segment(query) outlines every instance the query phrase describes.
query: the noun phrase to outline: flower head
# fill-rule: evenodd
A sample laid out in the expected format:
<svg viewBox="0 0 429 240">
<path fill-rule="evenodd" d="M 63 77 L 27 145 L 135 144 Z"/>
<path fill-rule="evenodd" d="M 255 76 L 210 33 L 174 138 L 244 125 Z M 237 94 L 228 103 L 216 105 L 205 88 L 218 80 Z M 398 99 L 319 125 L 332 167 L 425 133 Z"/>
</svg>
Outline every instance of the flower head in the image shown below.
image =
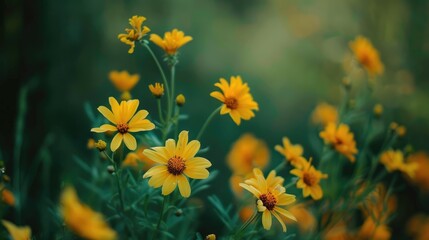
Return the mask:
<svg viewBox="0 0 429 240">
<path fill-rule="evenodd" d="M 328 103 L 323 102 L 319 104 L 318 104 L 314 110 L 312 114 L 312 119 L 313 123 L 318 124 L 325 126 L 330 123 L 336 123 L 338 119 L 338 112 L 336 108 Z"/>
<path fill-rule="evenodd" d="M 392 172 L 396 170 L 398 170 L 405 174 L 412 179 L 413 179 L 418 168 L 418 163 L 414 162 L 405 162 L 403 153 L 399 150 L 393 151 L 395 150 L 390 150 L 383 152 L 380 156 L 380 162 L 385 165 L 386 169 L 388 172 Z"/>
<path fill-rule="evenodd" d="M 105 150 L 107 146 L 107 143 L 106 142 L 102 140 L 98 140 L 94 145 L 95 145 L 95 149 L 96 148 L 101 152 Z"/>
<path fill-rule="evenodd" d="M 294 145 L 293 145 L 287 137 L 285 137 L 281 140 L 283 140 L 283 146 L 277 145 L 275 146 L 275 150 L 277 151 L 284 156 L 286 160 L 290 162 L 294 167 L 301 168 L 306 161 L 304 157 L 302 157 L 303 151 L 303 150 L 302 146 L 298 144 Z"/>
<path fill-rule="evenodd" d="M 182 131 L 179 135 L 177 145 L 174 139 L 168 139 L 166 142 L 164 147 L 156 147 L 144 150 L 143 154 L 153 161 L 159 163 L 160 165 L 152 167 L 143 176 L 144 179 L 150 177 L 149 184 L 151 187 L 158 188 L 162 186 L 162 195 L 168 195 L 174 191 L 178 185 L 180 193 L 183 197 L 189 197 L 191 193 L 191 189 L 187 177 L 195 179 L 206 179 L 209 175 L 207 168 L 211 166 L 210 161 L 204 158 L 195 156 L 200 148 L 200 142 L 196 140 L 188 141 L 188 131 Z"/>
<path fill-rule="evenodd" d="M 103 106 L 98 107 L 98 111 L 108 120 L 115 125 L 108 124 L 104 124 L 98 128 L 92 128 L 90 131 L 100 133 L 109 131 L 114 132 L 119 131 L 113 138 L 110 147 L 112 151 L 116 151 L 119 147 L 123 140 L 128 149 L 133 150 L 137 149 L 137 143 L 135 137 L 129 132 L 136 132 L 152 130 L 156 127 L 152 122 L 147 119 L 145 119 L 148 114 L 147 110 L 141 110 L 136 113 L 139 104 L 139 100 L 122 101 L 120 105 L 115 98 L 109 96 L 109 102 L 112 110 L 109 110 L 107 107 Z"/>
<path fill-rule="evenodd" d="M 373 109 L 373 112 L 376 117 L 380 117 L 382 115 L 383 111 L 383 106 L 380 104 L 376 104 Z"/>
<path fill-rule="evenodd" d="M 289 172 L 299 178 L 296 185 L 298 189 L 299 188 L 303 190 L 303 196 L 306 197 L 310 195 L 314 200 L 320 200 L 323 196 L 323 191 L 320 185 L 320 179 L 325 179 L 329 176 L 315 169 L 315 167 L 311 165 L 311 162 L 305 162 L 302 169 L 294 169 Z"/>
<path fill-rule="evenodd" d="M 186 100 L 185 96 L 183 94 L 179 94 L 178 96 L 177 94 L 176 101 L 177 106 L 181 107 L 182 106 L 185 104 Z"/>
<path fill-rule="evenodd" d="M 149 85 L 149 89 L 152 94 L 155 98 L 161 98 L 164 93 L 164 85 L 159 83 L 155 83 L 154 85 L 152 84 Z"/>
<path fill-rule="evenodd" d="M 77 195 L 75 190 L 71 187 L 67 187 L 61 194 L 61 212 L 65 222 L 68 227 L 74 232 L 81 237 L 88 239 L 110 240 L 117 239 L 117 235 L 115 231 L 110 228 L 104 220 L 102 215 L 94 211 L 87 206 L 81 203 Z"/>
<path fill-rule="evenodd" d="M 129 19 L 129 24 L 130 24 L 132 28 L 131 29 L 125 28 L 126 33 L 120 34 L 118 35 L 118 39 L 122 42 L 130 46 L 128 53 L 131 54 L 134 52 L 135 45 L 135 41 L 137 41 L 143 38 L 150 30 L 147 26 L 143 26 L 143 22 L 147 19 L 145 17 L 136 15 Z"/>
<path fill-rule="evenodd" d="M 355 155 L 358 151 L 356 147 L 356 143 L 354 139 L 354 135 L 346 124 L 341 124 L 337 127 L 335 123 L 329 123 L 325 128 L 320 134 L 320 138 L 324 139 L 325 143 L 330 145 L 336 149 L 336 151 L 347 157 L 352 163 L 355 161 Z"/>
<path fill-rule="evenodd" d="M 119 91 L 124 92 L 128 92 L 138 83 L 140 76 L 137 74 L 130 75 L 128 71 L 111 71 L 109 74 L 109 78 L 114 85 Z"/>
<path fill-rule="evenodd" d="M 243 82 L 240 76 L 232 76 L 229 83 L 223 78 L 220 79 L 220 82 L 215 84 L 215 86 L 221 89 L 222 93 L 218 91 L 214 91 L 209 95 L 224 103 L 220 111 L 222 115 L 229 113 L 233 121 L 239 126 L 241 122 L 241 119 L 248 120 L 255 116 L 253 110 L 259 110 L 258 105 L 253 99 L 252 95 L 250 93 L 250 89 L 247 84 Z"/>
<path fill-rule="evenodd" d="M 12 239 L 13 240 L 30 240 L 31 238 L 31 230 L 29 226 L 27 226 L 19 227 L 8 221 L 4 220 L 2 220 L 2 223 L 9 233 Z"/>
<path fill-rule="evenodd" d="M 174 29 L 170 32 L 165 32 L 163 40 L 159 35 L 155 34 L 151 34 L 150 39 L 150 40 L 161 48 L 169 55 L 174 55 L 176 54 L 178 49 L 184 45 L 192 40 L 192 36 L 185 36 L 184 32 L 177 29 Z"/>
<path fill-rule="evenodd" d="M 381 62 L 378 51 L 374 48 L 370 41 L 366 38 L 359 35 L 356 39 L 349 44 L 356 58 L 359 62 L 367 71 L 371 76 L 380 75 L 383 73 L 384 69 L 383 63 Z"/>
<path fill-rule="evenodd" d="M 296 200 L 294 195 L 288 194 L 285 193 L 286 189 L 282 186 L 283 182 L 283 178 L 277 176 L 274 170 L 270 172 L 267 178 L 264 177 L 262 171 L 256 168 L 255 167 L 254 172 L 255 177 L 247 180 L 239 185 L 254 195 L 257 199 L 256 205 L 258 212 L 262 212 L 262 224 L 265 230 L 270 230 L 272 223 L 272 215 L 279 221 L 282 226 L 284 232 L 286 232 L 286 226 L 283 220 L 280 216 L 283 216 L 290 219 L 296 221 L 296 219 L 290 212 L 282 207 L 292 203 Z"/>
</svg>

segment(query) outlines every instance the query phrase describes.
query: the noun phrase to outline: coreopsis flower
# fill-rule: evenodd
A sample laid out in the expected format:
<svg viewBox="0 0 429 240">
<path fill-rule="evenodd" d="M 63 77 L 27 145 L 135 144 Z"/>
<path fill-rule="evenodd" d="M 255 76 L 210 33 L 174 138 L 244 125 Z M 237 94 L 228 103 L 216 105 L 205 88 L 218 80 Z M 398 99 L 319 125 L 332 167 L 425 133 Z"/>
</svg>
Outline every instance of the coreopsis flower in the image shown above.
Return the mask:
<svg viewBox="0 0 429 240">
<path fill-rule="evenodd" d="M 336 123 L 338 120 L 338 113 L 337 108 L 327 103 L 323 102 L 317 105 L 312 114 L 312 122 L 315 124 L 320 124 L 324 126 L 328 125 L 330 123 Z"/>
<path fill-rule="evenodd" d="M 406 175 L 410 178 L 413 179 L 415 175 L 415 173 L 418 168 L 418 164 L 415 162 L 405 162 L 404 156 L 401 150 L 387 150 L 380 155 L 380 161 L 386 168 L 387 172 L 392 172 L 398 170 Z"/>
<path fill-rule="evenodd" d="M 161 98 L 164 93 L 164 85 L 159 83 L 155 83 L 154 85 L 152 84 L 149 85 L 149 89 L 152 94 L 155 98 Z"/>
<path fill-rule="evenodd" d="M 102 140 L 98 140 L 95 144 L 95 148 L 96 148 L 101 152 L 105 150 L 107 146 L 107 143 L 106 142 Z"/>
<path fill-rule="evenodd" d="M 305 204 L 298 204 L 293 206 L 288 210 L 296 217 L 297 221 L 298 222 L 289 221 L 291 220 L 285 219 L 286 223 L 293 224 L 297 224 L 299 229 L 302 234 L 305 234 L 314 231 L 316 226 L 317 226 L 317 221 L 315 217 L 304 205 Z"/>
<path fill-rule="evenodd" d="M 407 158 L 407 162 L 417 164 L 418 166 L 415 171 L 415 175 L 412 181 L 418 185 L 421 189 L 425 191 L 429 191 L 429 173 L 428 175 L 429 169 L 429 157 L 426 153 L 422 152 L 418 152 L 413 154 L 412 154 Z"/>
<path fill-rule="evenodd" d="M 9 190 L 5 188 L 6 187 L 0 185 L 1 191 L 1 197 L 3 202 L 10 206 L 14 206 L 15 204 L 15 197 L 13 193 Z"/>
<path fill-rule="evenodd" d="M 228 165 L 235 175 L 241 175 L 243 176 L 251 173 L 253 168 L 259 168 L 264 169 L 269 162 L 270 157 L 270 153 L 268 148 L 265 142 L 255 137 L 251 134 L 247 133 L 242 135 L 232 146 L 227 156 L 227 161 Z"/>
<path fill-rule="evenodd" d="M 344 124 L 339 124 L 338 126 L 334 123 L 329 123 L 325 128 L 320 134 L 320 136 L 325 142 L 325 144 L 331 145 L 335 150 L 343 155 L 349 159 L 353 164 L 355 161 L 355 155 L 358 151 L 356 147 L 356 143 L 354 139 L 354 134 L 350 130 L 348 125 Z"/>
<path fill-rule="evenodd" d="M 147 119 L 145 119 L 149 112 L 145 110 L 141 110 L 136 113 L 139 104 L 139 100 L 121 101 L 120 106 L 115 98 L 109 96 L 109 102 L 112 110 L 109 110 L 106 106 L 101 106 L 97 108 L 100 113 L 108 120 L 115 125 L 108 124 L 104 124 L 98 128 L 92 128 L 90 131 L 100 133 L 109 131 L 113 132 L 119 131 L 113 138 L 110 147 L 112 151 L 116 151 L 122 143 L 123 140 L 128 149 L 133 150 L 137 149 L 137 143 L 135 137 L 130 133 L 136 132 L 153 130 L 155 126 L 152 122 Z"/>
<path fill-rule="evenodd" d="M 168 195 L 173 192 L 176 188 L 178 186 L 181 195 L 186 198 L 190 196 L 191 190 L 188 178 L 199 179 L 206 179 L 209 175 L 207 168 L 211 166 L 210 161 L 204 158 L 195 156 L 200 148 L 200 142 L 197 140 L 188 141 L 188 131 L 182 131 L 179 135 L 177 145 L 174 139 L 168 139 L 166 142 L 164 147 L 155 147 L 151 149 L 147 149 L 143 151 L 144 155 L 153 161 L 159 163 L 160 165 L 152 167 L 143 176 L 144 179 L 150 177 L 149 184 L 151 187 L 158 188 L 162 186 L 162 195 Z"/>
<path fill-rule="evenodd" d="M 290 173 L 300 178 L 299 179 L 296 184 L 297 188 L 302 189 L 304 197 L 311 196 L 315 200 L 320 200 L 323 196 L 323 191 L 320 185 L 320 179 L 325 179 L 329 176 L 323 173 L 315 168 L 311 163 L 311 159 L 310 162 L 305 162 L 301 169 L 296 168 L 290 171 Z"/>
<path fill-rule="evenodd" d="M 88 239 L 109 240 L 117 239 L 117 235 L 115 231 L 109 227 L 103 218 L 101 214 L 94 211 L 89 207 L 80 202 L 75 190 L 73 187 L 68 187 L 63 190 L 60 198 L 61 204 L 61 213 L 64 219 L 65 224 L 76 234 L 81 237 Z"/>
<path fill-rule="evenodd" d="M 180 107 L 184 105 L 186 101 L 186 99 L 184 95 L 183 94 L 179 94 L 178 96 L 177 94 L 176 101 L 176 105 Z"/>
<path fill-rule="evenodd" d="M 293 145 L 287 137 L 282 138 L 283 146 L 279 145 L 274 146 L 276 151 L 277 151 L 284 156 L 286 160 L 290 162 L 293 167 L 299 168 L 303 167 L 303 166 L 306 161 L 304 157 L 302 156 L 303 152 L 303 148 L 300 144 Z"/>
<path fill-rule="evenodd" d="M 140 146 L 136 151 L 128 153 L 123 162 L 122 161 L 122 166 L 125 167 L 131 167 L 136 168 L 141 166 L 144 171 L 148 170 L 152 167 L 156 165 L 156 162 L 153 161 L 143 154 L 143 151 L 148 148 L 145 146 Z"/>
<path fill-rule="evenodd" d="M 240 76 L 231 76 L 229 84 L 224 78 L 220 78 L 220 82 L 215 84 L 216 87 L 220 88 L 222 92 L 216 91 L 212 92 L 210 95 L 223 103 L 220 113 L 222 115 L 229 114 L 234 122 L 239 126 L 241 122 L 241 119 L 248 120 L 255 116 L 253 110 L 259 110 L 258 104 L 254 101 L 252 96 L 250 93 L 250 89 L 247 84 L 243 82 Z"/>
<path fill-rule="evenodd" d="M 109 78 L 115 87 L 121 92 L 127 92 L 131 90 L 138 82 L 140 78 L 141 77 L 137 74 L 131 74 L 130 75 L 128 71 L 111 71 L 109 74 Z"/>
<path fill-rule="evenodd" d="M 350 47 L 359 63 L 364 67 L 371 76 L 380 75 L 383 73 L 384 69 L 383 63 L 381 62 L 378 51 L 374 48 L 370 41 L 366 37 L 359 36 L 353 41 L 349 43 Z"/>
<path fill-rule="evenodd" d="M 358 233 L 358 239 L 371 239 L 384 240 L 388 240 L 391 238 L 391 234 L 390 230 L 386 224 L 382 223 L 376 223 L 372 217 L 367 217 L 365 220 Z"/>
<path fill-rule="evenodd" d="M 28 226 L 19 227 L 12 223 L 6 220 L 2 220 L 2 223 L 10 235 L 12 240 L 30 240 L 31 238 L 31 228 Z"/>
<path fill-rule="evenodd" d="M 126 33 L 120 34 L 118 35 L 118 39 L 122 42 L 130 46 L 128 53 L 131 54 L 134 52 L 135 45 L 135 41 L 137 41 L 143 38 L 150 30 L 147 26 L 143 26 L 143 22 L 147 19 L 145 17 L 136 15 L 129 19 L 129 24 L 130 24 L 132 28 L 131 29 L 125 28 Z"/>
<path fill-rule="evenodd" d="M 254 195 L 257 199 L 256 205 L 258 212 L 262 212 L 262 224 L 265 230 L 270 230 L 272 223 L 272 215 L 280 222 L 284 232 L 286 232 L 286 226 L 283 220 L 280 216 L 283 216 L 290 219 L 296 221 L 296 218 L 288 211 L 283 207 L 291 204 L 296 201 L 295 195 L 287 194 L 285 193 L 286 189 L 282 186 L 283 182 L 283 178 L 277 177 L 275 172 L 276 171 L 272 170 L 267 178 L 265 178 L 261 170 L 255 168 L 254 173 L 255 177 L 247 180 L 239 185 Z"/>
<path fill-rule="evenodd" d="M 184 45 L 192 40 L 192 36 L 185 36 L 184 32 L 177 29 L 174 29 L 170 32 L 166 32 L 163 39 L 159 35 L 155 34 L 151 34 L 150 39 L 150 40 L 161 48 L 169 55 L 174 55 L 177 53 L 178 49 L 182 47 Z"/>
</svg>

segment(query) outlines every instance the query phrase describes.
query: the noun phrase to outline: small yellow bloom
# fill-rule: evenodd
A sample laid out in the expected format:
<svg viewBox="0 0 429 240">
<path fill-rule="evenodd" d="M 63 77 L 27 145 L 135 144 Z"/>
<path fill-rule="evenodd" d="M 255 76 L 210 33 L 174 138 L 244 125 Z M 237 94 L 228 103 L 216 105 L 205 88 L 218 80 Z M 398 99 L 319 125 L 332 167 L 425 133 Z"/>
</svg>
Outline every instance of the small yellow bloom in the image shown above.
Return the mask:
<svg viewBox="0 0 429 240">
<path fill-rule="evenodd" d="M 406 127 L 402 125 L 400 127 L 399 125 L 396 129 L 396 134 L 401 137 L 405 136 L 406 132 Z"/>
<path fill-rule="evenodd" d="M 245 222 L 251 218 L 255 212 L 255 208 L 252 206 L 246 206 L 242 208 L 239 212 L 239 216 L 241 221 L 244 222 Z"/>
<path fill-rule="evenodd" d="M 285 193 L 286 189 L 282 186 L 283 182 L 283 178 L 277 176 L 274 170 L 271 171 L 267 178 L 264 177 L 262 171 L 259 169 L 255 168 L 254 173 L 255 177 L 247 180 L 239 185 L 254 195 L 257 199 L 256 205 L 258 212 L 262 212 L 262 224 L 264 229 L 269 230 L 272 224 L 272 215 L 279 221 L 282 227 L 284 232 L 286 232 L 286 226 L 282 218 L 280 217 L 281 215 L 292 220 L 296 221 L 296 219 L 290 212 L 283 208 L 284 206 L 289 205 L 296 201 L 295 195 L 287 194 Z"/>
<path fill-rule="evenodd" d="M 176 104 L 180 107 L 184 105 L 186 101 L 186 99 L 184 95 L 183 94 L 179 94 L 178 96 L 177 94 L 176 100 Z"/>
<path fill-rule="evenodd" d="M 287 137 L 285 137 L 281 140 L 283 141 L 283 146 L 277 145 L 275 146 L 275 150 L 277 151 L 285 157 L 285 159 L 291 163 L 291 165 L 297 168 L 302 168 L 304 164 L 306 161 L 304 157 L 302 156 L 303 152 L 303 148 L 300 144 L 293 145 Z"/>
<path fill-rule="evenodd" d="M 164 93 L 164 85 L 159 83 L 155 83 L 155 85 L 151 84 L 149 85 L 149 89 L 153 96 L 157 98 L 161 98 Z"/>
<path fill-rule="evenodd" d="M 399 150 L 393 151 L 395 150 L 390 150 L 383 152 L 380 156 L 380 162 L 385 165 L 386 169 L 388 172 L 392 172 L 396 170 L 398 170 L 405 174 L 410 178 L 413 179 L 417 170 L 419 166 L 418 163 L 414 162 L 405 162 L 403 153 Z"/>
<path fill-rule="evenodd" d="M 141 166 L 144 171 L 148 170 L 152 167 L 156 165 L 156 162 L 153 161 L 143 154 L 143 151 L 148 148 L 145 146 L 141 146 L 134 152 L 132 152 L 128 153 L 125 159 L 122 164 L 123 167 L 131 167 L 136 168 Z"/>
<path fill-rule="evenodd" d="M 106 142 L 102 140 L 98 140 L 95 144 L 95 148 L 96 148 L 101 152 L 105 150 L 107 146 L 107 143 Z"/>
<path fill-rule="evenodd" d="M 177 29 L 174 29 L 170 32 L 165 32 L 163 40 L 159 35 L 155 34 L 151 34 L 150 39 L 150 40 L 161 48 L 169 55 L 174 55 L 176 54 L 178 49 L 184 45 L 192 40 L 192 37 L 188 36 L 185 36 L 184 32 Z"/>
<path fill-rule="evenodd" d="M 418 165 L 418 167 L 415 172 L 415 177 L 411 180 L 415 183 L 423 190 L 429 192 L 429 157 L 426 153 L 422 152 L 418 152 L 409 156 L 407 162 L 412 163 L 414 163 Z"/>
<path fill-rule="evenodd" d="M 132 75 L 127 71 L 111 71 L 109 74 L 109 78 L 115 87 L 121 92 L 127 92 L 131 90 L 138 82 L 140 78 L 141 77 L 137 74 L 132 74 Z"/>
<path fill-rule="evenodd" d="M 3 186 L 1 191 L 2 199 L 3 202 L 10 206 L 14 206 L 15 204 L 15 198 L 14 193 L 7 189 Z"/>
<path fill-rule="evenodd" d="M 383 63 L 381 62 L 378 51 L 374 48 L 370 41 L 366 37 L 358 36 L 354 41 L 349 44 L 356 58 L 359 62 L 367 71 L 371 76 L 380 75 L 383 73 L 384 69 Z"/>
<path fill-rule="evenodd" d="M 90 149 L 94 149 L 95 147 L 95 143 L 96 143 L 94 139 L 93 138 L 89 138 L 87 144 L 87 148 Z"/>
<path fill-rule="evenodd" d="M 354 134 L 350 131 L 349 126 L 345 124 L 341 124 L 337 127 L 335 123 L 329 123 L 325 128 L 320 134 L 320 138 L 324 139 L 325 143 L 330 145 L 336 149 L 336 151 L 340 153 L 345 156 L 353 163 L 355 162 L 355 155 L 358 151 L 356 147 L 356 143 L 354 139 Z"/>
<path fill-rule="evenodd" d="M 319 104 L 318 104 L 314 110 L 312 114 L 312 120 L 314 124 L 320 124 L 324 126 L 325 126 L 330 123 L 336 123 L 338 119 L 338 112 L 336 108 L 328 103 L 323 102 Z"/>
<path fill-rule="evenodd" d="M 374 107 L 373 111 L 375 116 L 378 117 L 380 117 L 382 115 L 383 111 L 383 106 L 380 104 L 376 104 Z"/>
<path fill-rule="evenodd" d="M 152 167 L 143 176 L 144 179 L 150 177 L 149 186 L 156 188 L 162 187 L 162 195 L 168 195 L 173 192 L 176 188 L 178 186 L 181 195 L 186 198 L 190 196 L 191 190 L 189 182 L 187 177 L 195 179 L 206 179 L 209 175 L 209 171 L 206 169 L 212 165 L 209 160 L 204 158 L 195 156 L 200 148 L 200 141 L 195 140 L 188 142 L 188 131 L 182 131 L 179 135 L 177 145 L 175 139 L 168 139 L 165 144 L 165 147 L 157 147 L 144 150 L 143 154 L 153 161 L 159 163 L 160 165 Z"/>
<path fill-rule="evenodd" d="M 135 41 L 137 41 L 143 38 L 150 30 L 147 26 L 142 26 L 144 21 L 146 20 L 146 18 L 142 16 L 133 16 L 133 17 L 129 19 L 129 24 L 130 24 L 132 28 L 130 29 L 125 29 L 126 33 L 118 35 L 118 39 L 122 42 L 130 46 L 128 53 L 131 54 L 134 52 L 135 45 Z"/>
<path fill-rule="evenodd" d="M 234 122 L 239 126 L 241 122 L 241 119 L 248 120 L 255 116 L 253 110 L 259 110 L 258 104 L 254 101 L 247 83 L 243 83 L 240 76 L 232 76 L 229 83 L 223 78 L 220 79 L 220 82 L 215 84 L 215 86 L 221 89 L 222 93 L 218 91 L 214 91 L 209 95 L 224 103 L 220 111 L 220 115 L 229 114 Z"/>
<path fill-rule="evenodd" d="M 109 227 L 104 220 L 101 214 L 93 211 L 92 209 L 85 205 L 80 202 L 76 193 L 75 189 L 71 187 L 67 187 L 67 188 L 63 190 L 60 200 L 61 202 L 61 212 L 64 219 L 65 224 L 75 233 L 81 237 L 88 239 L 101 240 L 110 240 L 117 239 L 117 233 Z"/>
<path fill-rule="evenodd" d="M 114 132 L 119 131 L 113 138 L 110 147 L 112 151 L 116 151 L 122 143 L 123 140 L 128 149 L 133 150 L 137 149 L 137 143 L 135 137 L 129 133 L 132 132 L 136 132 L 152 130 L 156 127 L 152 122 L 147 119 L 145 119 L 148 114 L 147 110 L 141 110 L 136 113 L 139 104 L 139 100 L 122 101 L 120 105 L 115 98 L 109 96 L 109 101 L 112 111 L 105 106 L 101 106 L 97 108 L 100 113 L 108 120 L 115 125 L 108 124 L 104 124 L 98 128 L 92 128 L 91 131 L 93 132 L 100 133 L 109 131 Z"/>
<path fill-rule="evenodd" d="M 208 240 L 216 240 L 216 235 L 214 234 L 210 234 L 208 235 L 207 235 L 205 239 Z"/>
<path fill-rule="evenodd" d="M 317 221 L 313 214 L 302 204 L 298 204 L 291 207 L 289 210 L 296 218 L 298 222 L 289 221 L 291 220 L 285 219 L 286 223 L 293 224 L 297 224 L 301 233 L 301 234 L 305 234 L 310 233 L 315 230 L 315 228 L 317 225 Z"/>
<path fill-rule="evenodd" d="M 289 172 L 299 178 L 296 185 L 298 189 L 299 188 L 303 190 L 303 196 L 306 197 L 310 195 L 314 200 L 320 200 L 323 196 L 323 191 L 320 185 L 320 179 L 325 179 L 329 176 L 315 169 L 315 167 L 311 165 L 311 162 L 305 162 L 302 169 L 294 169 Z"/>
<path fill-rule="evenodd" d="M 31 238 L 31 230 L 29 226 L 27 226 L 19 227 L 8 221 L 4 220 L 2 220 L 2 223 L 5 227 L 9 233 L 12 239 L 13 240 L 30 240 Z"/>
</svg>

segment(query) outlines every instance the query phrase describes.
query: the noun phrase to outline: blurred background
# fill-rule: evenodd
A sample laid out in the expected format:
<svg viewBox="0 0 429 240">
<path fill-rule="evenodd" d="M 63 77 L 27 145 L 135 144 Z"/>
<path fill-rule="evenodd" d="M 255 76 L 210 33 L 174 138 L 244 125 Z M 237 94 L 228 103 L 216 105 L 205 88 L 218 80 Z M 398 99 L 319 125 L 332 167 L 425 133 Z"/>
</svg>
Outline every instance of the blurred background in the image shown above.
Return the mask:
<svg viewBox="0 0 429 240">
<path fill-rule="evenodd" d="M 124 70 L 140 74 L 140 82 L 132 91 L 133 96 L 140 99 L 142 108 L 155 112 L 155 102 L 146 85 L 161 80 L 154 63 L 145 49 L 138 45 L 134 54 L 127 54 L 128 46 L 120 43 L 116 36 L 128 26 L 128 19 L 133 15 L 143 15 L 148 19 L 144 24 L 160 35 L 176 27 L 193 37 L 193 41 L 180 50 L 177 80 L 178 91 L 186 96 L 187 102 L 182 111 L 190 115 L 190 120 L 183 122 L 182 129 L 190 129 L 193 137 L 212 110 L 220 103 L 209 96 L 219 78 L 240 75 L 248 82 L 254 97 L 261 107 L 255 118 L 237 127 L 229 117 L 216 117 L 206 133 L 202 144 L 211 148 L 205 155 L 221 173 L 216 180 L 215 186 L 224 186 L 228 181 L 230 173 L 225 164 L 225 157 L 231 145 L 241 134 L 249 131 L 267 142 L 274 156 L 279 157 L 273 150 L 275 144 L 280 144 L 282 136 L 289 136 L 293 141 L 308 147 L 309 119 L 312 110 L 317 103 L 324 101 L 335 104 L 340 100 L 340 84 L 345 75 L 343 62 L 352 54 L 347 44 L 358 35 L 367 36 L 378 50 L 385 67 L 385 74 L 376 80 L 375 99 L 385 106 L 386 119 L 405 124 L 408 130 L 407 137 L 416 149 L 428 150 L 427 137 L 429 130 L 429 80 L 429 0 L 358 1 L 273 0 L 260 1 L 252 0 L 184 0 L 130 1 L 94 0 L 90 1 L 17 0 L 3 1 L 1 10 L 3 21 L 0 58 L 2 63 L 0 83 L 0 158 L 6 162 L 6 171 L 11 171 L 12 162 L 17 153 L 13 150 L 16 144 L 15 134 L 19 125 L 17 118 L 20 108 L 27 108 L 23 125 L 24 136 L 21 159 L 26 166 L 32 166 L 35 155 L 50 159 L 49 165 L 31 169 L 37 175 L 30 190 L 37 203 L 37 194 L 47 193 L 55 202 L 63 178 L 79 175 L 72 156 L 89 157 L 93 154 L 86 146 L 92 125 L 85 113 L 84 105 L 89 103 L 94 111 L 98 105 L 106 105 L 108 96 L 118 96 L 118 92 L 107 78 L 110 70 Z M 27 106 L 18 106 L 18 99 L 25 97 L 24 86 L 28 87 Z M 224 188 L 211 188 L 210 193 L 224 193 Z M 158 57 L 163 54 L 161 50 L 154 47 Z M 229 192 L 223 199 L 233 198 Z M 38 210 L 28 208 L 36 215 Z"/>
</svg>

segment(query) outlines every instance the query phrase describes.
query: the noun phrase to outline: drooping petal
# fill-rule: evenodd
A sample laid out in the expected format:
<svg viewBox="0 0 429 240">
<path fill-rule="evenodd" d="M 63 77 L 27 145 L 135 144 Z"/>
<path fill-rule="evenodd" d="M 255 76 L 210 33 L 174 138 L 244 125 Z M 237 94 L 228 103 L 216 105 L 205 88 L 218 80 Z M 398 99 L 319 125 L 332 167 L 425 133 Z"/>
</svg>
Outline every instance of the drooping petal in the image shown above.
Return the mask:
<svg viewBox="0 0 429 240">
<path fill-rule="evenodd" d="M 175 176 L 171 174 L 169 174 L 167 178 L 166 178 L 164 183 L 162 187 L 162 194 L 164 195 L 168 195 L 175 190 L 175 189 L 177 185 L 177 181 Z"/>
<path fill-rule="evenodd" d="M 177 177 L 176 176 L 178 184 L 180 193 L 183 197 L 188 198 L 190 196 L 191 192 L 190 184 L 189 183 L 188 179 L 183 175 L 179 175 Z"/>
<path fill-rule="evenodd" d="M 238 111 L 234 110 L 233 110 L 229 113 L 233 121 L 238 125 L 240 125 L 241 121 L 241 118 Z"/>
<path fill-rule="evenodd" d="M 274 211 L 275 211 L 288 218 L 292 220 L 297 221 L 297 220 L 293 214 L 286 210 L 282 208 L 276 206 L 274 209 Z"/>
<path fill-rule="evenodd" d="M 137 143 L 135 137 L 129 133 L 127 133 L 123 135 L 123 137 L 125 144 L 126 145 L 128 149 L 133 150 L 135 150 L 137 147 Z"/>
<path fill-rule="evenodd" d="M 111 145 L 110 147 L 112 152 L 116 151 L 119 147 L 121 144 L 123 139 L 123 135 L 121 133 L 117 133 L 112 140 Z"/>
<path fill-rule="evenodd" d="M 264 229 L 269 230 L 271 227 L 272 223 L 272 219 L 270 211 L 267 210 L 263 212 L 262 217 L 262 222 Z"/>
</svg>

